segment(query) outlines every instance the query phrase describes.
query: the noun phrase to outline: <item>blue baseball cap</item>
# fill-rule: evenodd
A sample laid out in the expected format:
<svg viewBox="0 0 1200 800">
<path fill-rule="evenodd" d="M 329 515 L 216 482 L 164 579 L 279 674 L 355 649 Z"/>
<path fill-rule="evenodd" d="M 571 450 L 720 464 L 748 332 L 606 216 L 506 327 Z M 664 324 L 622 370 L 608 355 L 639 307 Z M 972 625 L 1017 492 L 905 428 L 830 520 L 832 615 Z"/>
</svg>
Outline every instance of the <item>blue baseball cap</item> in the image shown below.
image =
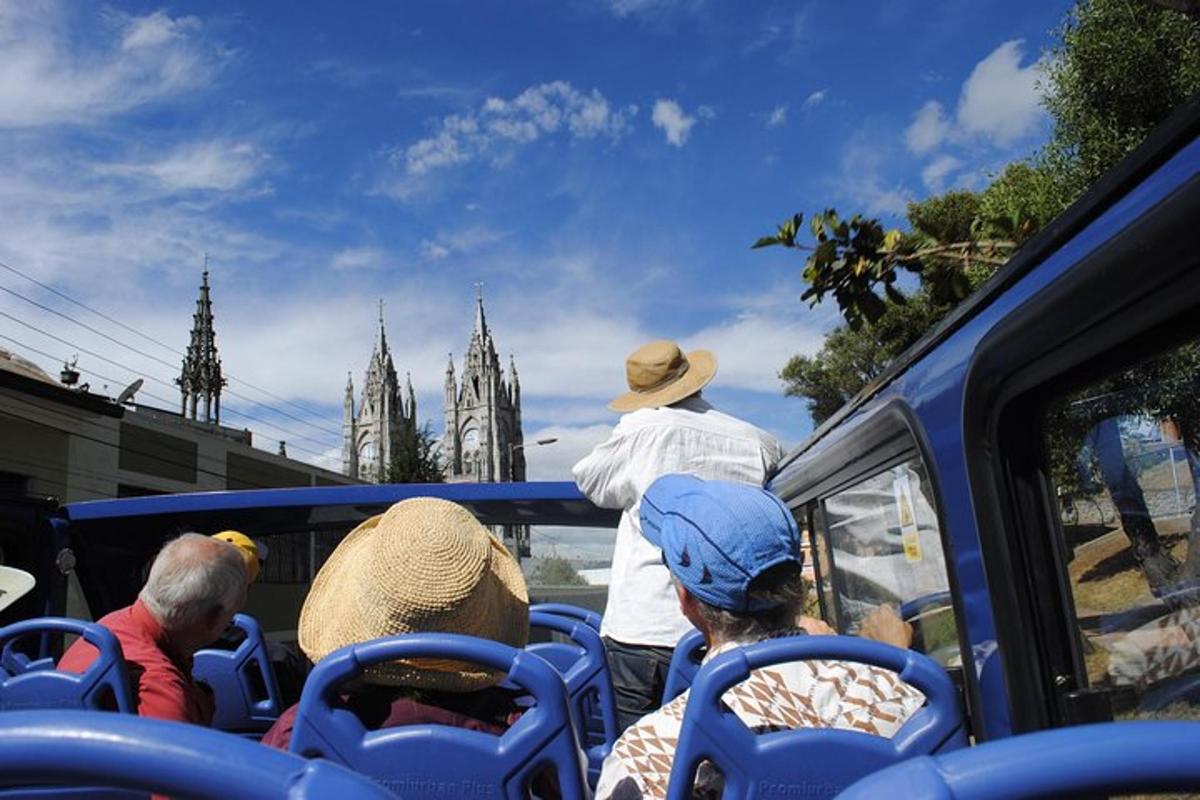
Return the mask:
<svg viewBox="0 0 1200 800">
<path fill-rule="evenodd" d="M 771 567 L 788 562 L 803 565 L 799 530 L 791 513 L 778 497 L 761 488 L 716 480 L 706 481 L 687 475 L 676 474 L 658 478 L 646 491 L 641 499 L 640 515 L 643 535 L 663 551 L 664 562 L 672 574 L 692 595 L 713 606 L 735 612 L 764 610 L 772 606 L 752 601 L 748 591 L 751 581 Z"/>
</svg>

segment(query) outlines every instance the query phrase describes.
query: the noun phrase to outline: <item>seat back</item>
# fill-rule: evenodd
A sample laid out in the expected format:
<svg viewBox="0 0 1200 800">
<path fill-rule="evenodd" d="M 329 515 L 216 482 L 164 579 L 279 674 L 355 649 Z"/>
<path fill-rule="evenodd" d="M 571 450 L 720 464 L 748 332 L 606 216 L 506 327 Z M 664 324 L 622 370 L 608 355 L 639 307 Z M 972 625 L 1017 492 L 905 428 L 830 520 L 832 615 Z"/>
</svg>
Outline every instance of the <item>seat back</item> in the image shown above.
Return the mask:
<svg viewBox="0 0 1200 800">
<path fill-rule="evenodd" d="M 551 630 L 569 637 L 572 644 L 555 642 L 531 644 L 525 649 L 548 660 L 560 673 L 566 686 L 580 740 L 585 743 L 589 766 L 589 781 L 594 783 L 604 758 L 608 755 L 618 736 L 615 701 L 610 674 L 602 641 L 598 633 L 584 621 L 564 618 L 550 613 L 530 611 L 530 625 Z M 594 743 L 589 735 L 594 729 L 598 734 Z"/>
<path fill-rule="evenodd" d="M 838 797 L 847 800 L 863 800 L 880 797 L 903 797 L 918 800 L 953 797 L 962 800 L 990 800 L 1050 797 L 1200 792 L 1200 760 L 1195 757 L 1200 741 L 1200 723 L 1176 721 L 1131 721 L 1078 726 L 1017 736 L 942 755 L 917 757 L 861 779 Z"/>
<path fill-rule="evenodd" d="M 202 727 L 124 715 L 55 710 L 51 711 L 17 711 L 0 714 L 0 785 L 34 784 L 85 787 L 106 786 L 200 800 L 226 800 L 231 797 L 252 799 L 349 797 L 371 800 L 392 797 L 373 782 L 332 763 L 310 761 Z M 96 793 L 80 788 L 89 798 Z"/>
<path fill-rule="evenodd" d="M 120 712 L 137 713 L 120 644 L 113 633 L 99 624 L 64 618 L 45 617 L 21 621 L 0 629 L 0 710 L 9 711 L 23 709 L 106 709 L 110 700 Z M 15 642 L 23 637 L 47 633 L 66 633 L 78 635 L 98 650 L 98 656 L 83 674 L 55 671 L 45 659 L 29 662 L 11 647 Z"/>
<path fill-rule="evenodd" d="M 703 635 L 699 630 L 693 629 L 681 637 L 675 648 L 669 667 L 661 704 L 665 705 L 690 687 L 699 668 L 706 643 Z"/>
<path fill-rule="evenodd" d="M 861 777 L 904 759 L 965 746 L 967 740 L 956 688 L 942 666 L 920 653 L 858 638 L 838 636 L 795 636 L 760 642 L 719 655 L 701 667 L 691 688 L 668 788 L 668 800 L 689 799 L 698 766 L 710 760 L 725 777 L 725 797 L 748 798 L 782 793 L 790 796 L 831 797 Z M 752 670 L 774 664 L 817 659 L 841 660 L 880 667 L 897 673 L 900 679 L 923 693 L 927 702 L 890 738 L 849 730 L 825 728 L 804 728 L 756 735 L 720 700 L 726 691 L 748 678 Z"/>
<path fill-rule="evenodd" d="M 193 677 L 213 688 L 215 704 L 213 727 L 226 731 L 260 733 L 269 729 L 281 713 L 280 693 L 261 628 L 253 616 L 238 614 L 233 617 L 233 624 L 245 634 L 245 638 L 234 651 L 211 649 L 200 650 L 195 654 L 193 664 Z"/>
<path fill-rule="evenodd" d="M 541 658 L 496 642 L 456 634 L 426 633 L 387 638 L 348 646 L 331 653 L 316 666 L 306 682 L 294 723 L 290 751 L 308 757 L 324 757 L 370 776 L 406 798 L 483 795 L 499 798 L 525 798 L 528 784 L 546 767 L 555 768 L 563 797 L 569 800 L 584 797 L 583 775 L 576 736 L 572 725 L 565 683 L 559 673 Z M 339 688 L 372 665 L 396 659 L 449 659 L 478 664 L 506 673 L 510 682 L 533 695 L 536 702 L 501 736 L 441 725 L 411 725 L 368 732 L 355 714 L 340 705 Z"/>
<path fill-rule="evenodd" d="M 553 614 L 557 616 L 578 620 L 584 622 L 595 631 L 599 632 L 601 625 L 602 617 L 599 613 L 582 607 L 564 603 L 539 603 L 531 606 L 529 611 Z"/>
</svg>

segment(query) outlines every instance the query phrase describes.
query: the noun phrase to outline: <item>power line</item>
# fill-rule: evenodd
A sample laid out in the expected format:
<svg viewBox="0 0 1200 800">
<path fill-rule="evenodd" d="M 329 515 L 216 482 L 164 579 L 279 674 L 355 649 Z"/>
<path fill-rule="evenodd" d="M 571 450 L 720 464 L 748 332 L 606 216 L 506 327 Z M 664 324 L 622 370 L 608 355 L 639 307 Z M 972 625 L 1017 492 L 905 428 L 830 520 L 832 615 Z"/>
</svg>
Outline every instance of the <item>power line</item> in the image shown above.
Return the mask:
<svg viewBox="0 0 1200 800">
<path fill-rule="evenodd" d="M 60 337 L 39 328 L 4 311 L 0 310 L 0 316 L 7 318 L 42 335 L 66 345 L 73 349 L 99 359 L 116 367 L 126 370 L 135 375 L 141 374 L 141 371 L 89 350 Z M 267 427 L 302 440 L 311 442 L 322 447 L 330 447 L 329 443 L 323 442 L 287 429 L 244 412 L 233 409 L 227 409 L 228 413 L 249 419 Z M 295 444 L 295 449 L 319 457 L 324 457 L 325 453 L 312 450 Z M 173 389 L 171 385 L 151 374 L 145 373 L 150 380 Z M 11 341 L 18 342 L 10 337 L 3 337 Z M 110 378 L 99 376 L 106 380 L 115 380 Z M 165 403 L 161 398 L 155 398 Z"/>
<path fill-rule="evenodd" d="M 0 260 L 0 267 L 5 269 L 57 296 L 123 329 L 157 345 L 178 356 L 183 356 L 183 353 L 164 343 L 112 317 L 77 300 L 63 292 L 48 285 Z M 229 375 L 230 380 L 235 380 L 278 401 L 286 403 L 306 413 L 319 417 L 323 417 L 323 412 L 317 411 L 272 393 L 247 381 Z"/>
<path fill-rule="evenodd" d="M 175 364 L 123 342 L 108 334 L 71 316 L 23 295 L 0 284 L 0 290 L 9 294 L 46 312 L 53 314 L 111 342 L 171 369 L 176 369 Z M 320 431 L 341 438 L 342 432 L 313 423 L 283 410 L 242 395 L 230 389 L 228 394 L 251 403 L 269 408 L 282 415 Z"/>
</svg>

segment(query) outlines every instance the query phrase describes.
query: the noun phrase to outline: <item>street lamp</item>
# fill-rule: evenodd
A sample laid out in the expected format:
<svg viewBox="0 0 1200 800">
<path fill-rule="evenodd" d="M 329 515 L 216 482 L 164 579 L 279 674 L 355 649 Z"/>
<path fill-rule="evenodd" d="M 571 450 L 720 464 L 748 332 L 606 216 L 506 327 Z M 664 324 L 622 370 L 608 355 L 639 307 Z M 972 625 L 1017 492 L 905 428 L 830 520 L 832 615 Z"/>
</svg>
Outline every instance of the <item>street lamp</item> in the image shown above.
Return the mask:
<svg viewBox="0 0 1200 800">
<path fill-rule="evenodd" d="M 507 447 L 510 483 L 515 481 L 515 465 L 513 459 L 514 453 L 525 449 L 529 447 L 549 445 L 558 442 L 557 437 L 550 437 L 537 440 L 531 443 L 525 443 L 517 445 L 509 443 Z"/>
</svg>

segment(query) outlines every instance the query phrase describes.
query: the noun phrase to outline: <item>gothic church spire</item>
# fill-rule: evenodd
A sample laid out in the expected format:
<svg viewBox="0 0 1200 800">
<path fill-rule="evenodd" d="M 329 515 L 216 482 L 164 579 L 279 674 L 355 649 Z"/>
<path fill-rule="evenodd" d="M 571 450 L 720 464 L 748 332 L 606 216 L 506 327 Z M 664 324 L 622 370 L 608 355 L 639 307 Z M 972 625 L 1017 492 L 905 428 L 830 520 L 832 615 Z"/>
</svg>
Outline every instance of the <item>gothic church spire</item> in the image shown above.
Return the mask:
<svg viewBox="0 0 1200 800">
<path fill-rule="evenodd" d="M 176 381 L 181 389 L 181 414 L 192 419 L 199 419 L 199 401 L 203 397 L 203 421 L 219 423 L 221 389 L 228 382 L 223 376 L 215 342 L 215 335 L 206 256 L 201 285 L 194 315 L 190 341 L 184 358 L 180 377 Z"/>
</svg>

